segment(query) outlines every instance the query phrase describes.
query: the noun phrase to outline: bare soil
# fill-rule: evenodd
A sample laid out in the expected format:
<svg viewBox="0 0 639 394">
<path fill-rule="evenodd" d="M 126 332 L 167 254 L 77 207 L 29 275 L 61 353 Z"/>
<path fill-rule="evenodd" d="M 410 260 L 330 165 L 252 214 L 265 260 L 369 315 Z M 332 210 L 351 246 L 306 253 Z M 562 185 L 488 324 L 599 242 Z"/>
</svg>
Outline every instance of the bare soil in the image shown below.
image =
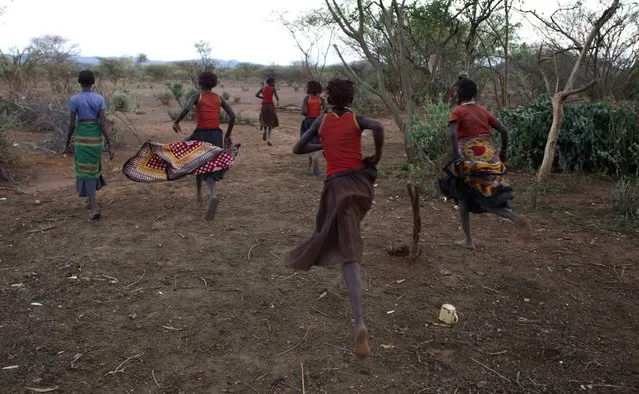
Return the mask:
<svg viewBox="0 0 639 394">
<path fill-rule="evenodd" d="M 320 269 L 296 273 L 282 264 L 282 256 L 312 232 L 322 181 L 305 173 L 306 158 L 292 155 L 291 147 L 299 134 L 300 114 L 280 111 L 280 126 L 273 134 L 274 147 L 266 147 L 256 126 L 237 126 L 234 139 L 242 145 L 236 166 L 219 186 L 220 208 L 214 223 L 204 222 L 204 209 L 195 203 L 194 179 L 150 185 L 132 183 L 121 174 L 122 163 L 134 153 L 139 143 L 128 138 L 112 162 L 105 161 L 107 187 L 98 193 L 103 219 L 90 223 L 84 201 L 74 194 L 73 158 L 25 152 L 19 174 L 19 190 L 5 184 L 0 193 L 0 254 L 0 369 L 1 392 L 16 393 L 57 387 L 56 392 L 269 393 L 307 393 L 628 392 L 639 390 L 639 241 L 636 229 L 622 227 L 610 208 L 611 183 L 594 178 L 557 175 L 544 191 L 532 192 L 533 179 L 530 174 L 510 173 L 516 191 L 515 210 L 526 215 L 534 228 L 533 240 L 522 242 L 511 224 L 490 215 L 472 216 L 476 252 L 452 246 L 462 235 L 454 204 L 428 192 L 422 200 L 422 258 L 416 263 L 388 255 L 388 248 L 411 240 L 412 222 L 401 139 L 388 120 L 388 142 L 377 185 L 375 206 L 362 224 L 365 247 L 363 298 L 373 354 L 368 360 L 357 360 L 352 353 L 353 335 L 348 297 L 339 285 L 339 269 Z M 142 138 L 167 142 L 175 140 L 165 108 L 152 97 L 163 88 L 138 87 L 144 113 L 132 115 Z M 234 85 L 224 88 L 242 101 L 231 104 L 246 117 L 258 118 L 259 102 L 252 97 L 259 87 Z M 441 304 L 455 304 L 460 322 L 453 329 L 436 324 Z M 304 93 L 282 87 L 283 105 L 300 103 Z"/>
</svg>

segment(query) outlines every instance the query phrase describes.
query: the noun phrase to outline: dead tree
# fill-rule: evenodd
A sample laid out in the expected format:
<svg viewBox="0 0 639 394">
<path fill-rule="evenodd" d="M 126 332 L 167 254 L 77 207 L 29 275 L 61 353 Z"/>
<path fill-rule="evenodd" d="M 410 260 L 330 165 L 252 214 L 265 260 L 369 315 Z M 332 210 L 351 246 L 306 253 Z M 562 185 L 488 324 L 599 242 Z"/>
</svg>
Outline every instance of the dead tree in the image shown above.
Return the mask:
<svg viewBox="0 0 639 394">
<path fill-rule="evenodd" d="M 579 51 L 579 55 L 573 67 L 570 75 L 563 89 L 559 90 L 559 78 L 558 74 L 553 94 L 550 86 L 550 82 L 546 73 L 540 63 L 540 69 L 546 86 L 550 94 L 552 94 L 551 100 L 553 112 L 553 121 L 548 136 L 542 163 L 538 173 L 538 181 L 545 181 L 549 179 L 551 174 L 561 127 L 564 119 L 564 104 L 569 97 L 582 92 L 594 86 L 598 81 L 593 80 L 581 87 L 574 89 L 574 83 L 580 68 L 588 56 L 592 43 L 603 27 L 614 15 L 621 5 L 620 0 L 614 0 L 611 4 L 594 23 L 587 37 L 582 43 L 566 30 L 552 15 L 548 21 L 533 11 L 528 11 L 550 31 L 554 34 L 558 34 L 568 39 Z M 539 63 L 552 59 L 542 57 L 542 49 L 541 47 L 537 58 Z"/>
</svg>

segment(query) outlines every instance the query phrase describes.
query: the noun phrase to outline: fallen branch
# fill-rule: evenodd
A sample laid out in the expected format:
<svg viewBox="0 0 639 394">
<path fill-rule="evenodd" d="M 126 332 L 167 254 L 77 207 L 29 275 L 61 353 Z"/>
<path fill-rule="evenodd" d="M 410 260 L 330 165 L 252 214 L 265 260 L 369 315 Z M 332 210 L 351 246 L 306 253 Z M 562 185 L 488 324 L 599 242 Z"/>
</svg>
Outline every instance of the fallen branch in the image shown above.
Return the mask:
<svg viewBox="0 0 639 394">
<path fill-rule="evenodd" d="M 299 347 L 305 340 L 307 337 L 310 330 L 308 328 L 304 336 L 300 342 L 296 345 L 289 349 L 277 354 L 276 357 L 278 357 L 288 353 Z"/>
<path fill-rule="evenodd" d="M 113 375 L 118 373 L 122 373 L 124 372 L 124 368 L 122 368 L 124 364 L 133 359 L 135 359 L 140 357 L 145 353 L 141 353 L 133 356 L 129 357 L 117 366 L 114 370 L 108 372 L 103 376 Z"/>
<path fill-rule="evenodd" d="M 26 232 L 26 234 L 30 234 L 40 232 L 44 232 L 55 228 L 58 226 L 49 226 L 51 227 L 47 227 L 40 229 L 30 230 Z"/>
<path fill-rule="evenodd" d="M 499 373 L 493 369 L 480 362 L 473 358 L 470 359 L 472 360 L 484 368 L 491 372 L 492 372 L 501 378 L 511 383 L 512 383 L 512 381 L 503 375 Z"/>
</svg>

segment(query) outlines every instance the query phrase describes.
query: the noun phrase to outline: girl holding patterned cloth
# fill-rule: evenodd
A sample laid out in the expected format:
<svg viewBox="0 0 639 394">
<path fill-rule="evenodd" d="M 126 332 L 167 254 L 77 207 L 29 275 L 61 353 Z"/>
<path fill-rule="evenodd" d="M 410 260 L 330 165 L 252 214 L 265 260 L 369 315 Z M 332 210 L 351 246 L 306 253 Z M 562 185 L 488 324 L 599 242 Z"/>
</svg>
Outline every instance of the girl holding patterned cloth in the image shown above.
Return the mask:
<svg viewBox="0 0 639 394">
<path fill-rule="evenodd" d="M 181 132 L 180 122 L 194 106 L 195 107 L 196 129 L 187 140 L 206 142 L 220 148 L 231 149 L 232 143 L 231 136 L 236 117 L 235 113 L 225 100 L 212 90 L 218 83 L 217 75 L 206 70 L 199 75 L 200 92 L 191 97 L 173 124 L 173 130 L 177 133 Z M 201 192 L 202 180 L 206 181 L 209 192 L 209 199 L 206 220 L 213 220 L 216 214 L 219 201 L 216 195 L 216 182 L 222 180 L 225 171 L 219 169 L 218 171 L 196 175 L 196 202 L 201 203 Z M 228 114 L 228 126 L 224 139 L 220 126 L 222 109 Z"/>
<path fill-rule="evenodd" d="M 444 169 L 448 177 L 439 181 L 443 193 L 457 201 L 465 239 L 455 244 L 471 249 L 475 248 L 471 237 L 470 220 L 470 213 L 493 213 L 509 220 L 517 225 L 522 231 L 522 235 L 527 239 L 530 235 L 530 227 L 526 219 L 512 211 L 509 206 L 509 202 L 513 197 L 513 189 L 504 179 L 508 136 L 508 132 L 501 122 L 485 108 L 474 101 L 478 91 L 476 83 L 469 79 L 460 79 L 457 84 L 458 106 L 450 113 L 449 124 L 453 161 Z M 493 128 L 500 132 L 501 138 L 501 151 L 497 152 L 492 140 L 490 132 Z"/>
<path fill-rule="evenodd" d="M 340 264 L 347 285 L 355 322 L 355 354 L 362 359 L 370 354 L 368 340 L 368 331 L 364 323 L 361 307 L 360 276 L 360 266 L 362 261 L 363 243 L 360 233 L 360 224 L 372 205 L 374 193 L 374 183 L 377 176 L 376 166 L 381 157 L 384 138 L 384 128 L 378 121 L 357 115 L 347 107 L 352 104 L 354 93 L 354 84 L 347 80 L 333 79 L 327 85 L 328 103 L 333 107 L 333 112 L 318 117 L 295 145 L 292 151 L 296 154 L 304 154 L 323 150 L 326 158 L 326 176 L 317 215 L 315 232 L 298 247 L 286 256 L 286 264 L 296 269 L 307 270 L 316 265 L 322 266 Z M 372 130 L 375 144 L 375 155 L 362 159 L 362 132 L 365 128 Z M 319 136 L 321 143 L 315 139 Z"/>
<path fill-rule="evenodd" d="M 78 81 L 82 87 L 82 92 L 73 96 L 69 101 L 68 106 L 70 113 L 69 125 L 65 150 L 69 151 L 72 136 L 74 136 L 74 167 L 76 175 L 76 191 L 80 197 L 88 197 L 91 211 L 90 218 L 95 221 L 101 217 L 97 205 L 97 191 L 106 185 L 102 172 L 101 156 L 104 146 L 103 137 L 106 142 L 111 160 L 114 159 L 105 111 L 106 105 L 105 98 L 91 90 L 95 82 L 95 76 L 91 70 L 84 70 L 79 73 Z"/>
</svg>

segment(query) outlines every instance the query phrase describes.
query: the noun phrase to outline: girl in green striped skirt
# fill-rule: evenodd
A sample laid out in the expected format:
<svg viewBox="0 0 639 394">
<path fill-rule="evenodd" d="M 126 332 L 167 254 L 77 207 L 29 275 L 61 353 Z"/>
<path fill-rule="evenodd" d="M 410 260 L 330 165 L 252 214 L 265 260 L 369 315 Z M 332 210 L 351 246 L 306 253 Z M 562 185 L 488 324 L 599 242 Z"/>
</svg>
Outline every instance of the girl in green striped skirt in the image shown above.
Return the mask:
<svg viewBox="0 0 639 394">
<path fill-rule="evenodd" d="M 82 88 L 82 92 L 72 97 L 69 102 L 70 116 L 66 147 L 69 151 L 72 136 L 74 136 L 74 153 L 76 180 L 76 190 L 80 197 L 88 197 L 91 213 L 89 217 L 93 220 L 99 219 L 100 215 L 97 205 L 96 191 L 106 185 L 102 173 L 101 155 L 104 147 L 103 137 L 106 142 L 111 161 L 114 158 L 110 138 L 108 132 L 108 126 L 105 113 L 106 107 L 105 98 L 91 90 L 96 80 L 92 70 L 84 70 L 79 73 L 78 81 Z"/>
</svg>

